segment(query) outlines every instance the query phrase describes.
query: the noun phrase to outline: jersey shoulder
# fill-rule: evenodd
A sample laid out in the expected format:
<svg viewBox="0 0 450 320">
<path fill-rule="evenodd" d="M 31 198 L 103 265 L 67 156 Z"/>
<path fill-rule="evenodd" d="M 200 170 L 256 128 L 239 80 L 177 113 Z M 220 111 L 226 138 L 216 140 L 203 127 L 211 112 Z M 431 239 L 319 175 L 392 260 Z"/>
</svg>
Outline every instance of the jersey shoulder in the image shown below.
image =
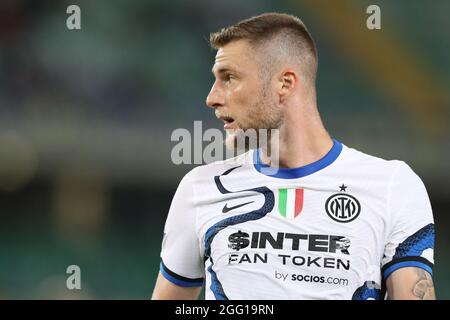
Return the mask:
<svg viewBox="0 0 450 320">
<path fill-rule="evenodd" d="M 376 156 L 365 153 L 354 148 L 349 147 L 344 145 L 344 156 L 341 163 L 345 166 L 350 168 L 364 172 L 376 174 L 382 176 L 391 176 L 399 172 L 406 174 L 416 175 L 409 165 L 405 161 L 394 159 L 390 160 L 386 159 Z"/>
<path fill-rule="evenodd" d="M 247 152 L 239 155 L 238 156 L 223 160 L 213 162 L 208 164 L 197 166 L 187 173 L 185 177 L 196 180 L 200 179 L 203 177 L 208 177 L 220 175 L 224 174 L 229 169 L 241 166 L 247 166 L 252 164 L 252 151 Z"/>
</svg>

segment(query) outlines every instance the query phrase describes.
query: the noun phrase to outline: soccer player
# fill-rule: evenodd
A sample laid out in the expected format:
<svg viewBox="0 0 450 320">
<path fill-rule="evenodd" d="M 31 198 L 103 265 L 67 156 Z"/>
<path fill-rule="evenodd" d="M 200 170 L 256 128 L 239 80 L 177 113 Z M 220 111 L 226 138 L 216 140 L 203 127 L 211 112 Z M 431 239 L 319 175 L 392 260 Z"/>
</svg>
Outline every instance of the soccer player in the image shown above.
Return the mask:
<svg viewBox="0 0 450 320">
<path fill-rule="evenodd" d="M 205 102 L 225 124 L 228 145 L 233 146 L 239 129 L 279 129 L 279 168 L 272 175 L 266 169 L 275 165 L 261 148 L 251 150 L 234 158 L 198 167 L 188 173 L 181 181 L 173 199 L 166 222 L 162 246 L 160 270 L 153 294 L 153 299 L 197 299 L 203 286 L 207 299 L 435 299 L 432 277 L 434 246 L 434 225 L 431 205 L 424 185 L 421 180 L 405 162 L 396 160 L 388 161 L 360 152 L 330 137 L 323 125 L 317 108 L 315 83 L 318 60 L 314 41 L 302 21 L 293 15 L 269 13 L 247 19 L 210 35 L 210 43 L 217 51 L 213 71 L 215 81 Z"/>
</svg>

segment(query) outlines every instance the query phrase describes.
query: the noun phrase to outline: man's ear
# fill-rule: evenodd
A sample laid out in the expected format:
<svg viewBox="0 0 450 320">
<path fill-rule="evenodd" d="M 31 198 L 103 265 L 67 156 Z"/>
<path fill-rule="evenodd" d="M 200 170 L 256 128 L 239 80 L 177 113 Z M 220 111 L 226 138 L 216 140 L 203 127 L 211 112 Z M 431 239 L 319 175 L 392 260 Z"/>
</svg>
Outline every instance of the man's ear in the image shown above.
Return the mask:
<svg viewBox="0 0 450 320">
<path fill-rule="evenodd" d="M 278 79 L 278 86 L 279 90 L 278 91 L 280 99 L 280 102 L 282 102 L 288 98 L 293 92 L 296 86 L 297 86 L 298 78 L 297 74 L 294 70 L 290 69 L 286 69 L 281 72 L 280 73 Z"/>
</svg>

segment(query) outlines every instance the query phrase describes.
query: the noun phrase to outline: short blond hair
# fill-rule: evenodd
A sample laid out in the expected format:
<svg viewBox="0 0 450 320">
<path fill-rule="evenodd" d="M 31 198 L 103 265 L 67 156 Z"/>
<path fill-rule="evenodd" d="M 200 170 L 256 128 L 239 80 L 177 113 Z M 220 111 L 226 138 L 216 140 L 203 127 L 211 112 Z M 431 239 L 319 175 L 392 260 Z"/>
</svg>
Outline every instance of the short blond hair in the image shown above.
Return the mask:
<svg viewBox="0 0 450 320">
<path fill-rule="evenodd" d="M 210 34 L 209 43 L 214 49 L 218 49 L 226 45 L 231 42 L 243 39 L 248 41 L 253 47 L 258 49 L 273 42 L 276 42 L 276 48 L 283 51 L 277 51 L 299 63 L 305 76 L 309 78 L 312 82 L 315 82 L 318 62 L 317 51 L 315 43 L 311 35 L 303 22 L 297 17 L 292 15 L 280 13 L 266 13 L 261 15 L 248 18 L 228 27 L 224 28 L 217 32 Z"/>
</svg>

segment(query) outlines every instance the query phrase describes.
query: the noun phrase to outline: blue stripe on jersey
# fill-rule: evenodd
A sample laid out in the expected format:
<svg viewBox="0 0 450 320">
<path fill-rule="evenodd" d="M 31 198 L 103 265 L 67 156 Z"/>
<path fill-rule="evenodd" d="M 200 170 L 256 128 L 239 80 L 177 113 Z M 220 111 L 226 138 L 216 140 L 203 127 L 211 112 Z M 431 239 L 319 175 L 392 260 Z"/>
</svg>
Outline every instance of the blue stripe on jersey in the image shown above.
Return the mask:
<svg viewBox="0 0 450 320">
<path fill-rule="evenodd" d="M 228 300 L 228 298 L 225 293 L 221 284 L 217 277 L 217 276 L 214 270 L 212 269 L 213 265 L 212 258 L 211 260 L 211 264 L 208 268 L 209 273 L 210 271 L 211 277 L 211 289 L 215 296 L 216 300 Z"/>
<path fill-rule="evenodd" d="M 432 275 L 432 268 L 428 265 L 423 262 L 419 261 L 400 261 L 402 262 L 395 263 L 386 269 L 383 273 L 383 278 L 386 279 L 395 271 L 401 268 L 408 267 L 417 267 L 423 269 L 428 272 Z"/>
<path fill-rule="evenodd" d="M 379 285 L 378 285 L 373 281 L 366 281 L 362 286 L 356 289 L 352 296 L 352 300 L 367 300 L 371 299 L 376 300 L 381 300 L 381 293 L 382 291 Z"/>
<path fill-rule="evenodd" d="M 215 224 L 208 229 L 205 235 L 204 244 L 205 242 L 205 257 L 210 257 L 211 263 L 210 267 L 208 269 L 211 275 L 211 289 L 214 295 L 217 300 L 227 299 L 222 286 L 213 269 L 213 261 L 210 256 L 211 252 L 211 244 L 217 233 L 229 226 L 260 219 L 264 217 L 267 213 L 271 212 L 274 206 L 275 200 L 273 192 L 268 188 L 264 186 L 250 189 L 235 191 L 230 191 L 225 188 L 220 180 L 220 176 L 214 176 L 215 182 L 218 189 L 222 194 L 237 193 L 251 191 L 257 192 L 263 194 L 265 198 L 265 202 L 261 208 L 247 213 L 227 218 L 220 221 Z M 221 175 L 226 175 L 240 167 L 236 167 L 226 171 Z"/>
<path fill-rule="evenodd" d="M 264 195 L 265 199 L 264 205 L 260 209 L 256 210 L 243 214 L 235 216 L 230 217 L 220 221 L 212 226 L 208 229 L 205 235 L 205 255 L 210 256 L 211 243 L 214 238 L 218 232 L 229 226 L 235 225 L 249 221 L 257 220 L 263 218 L 267 213 L 271 212 L 274 206 L 274 195 L 272 191 L 266 187 L 260 187 L 252 189 L 244 190 L 241 192 L 248 191 L 253 191 L 261 193 Z"/>
<path fill-rule="evenodd" d="M 412 256 L 421 256 L 424 250 L 429 249 L 434 249 L 435 233 L 434 228 L 434 224 L 430 223 L 416 232 L 401 243 L 398 246 L 392 259 L 393 260 L 405 257 Z"/>
<path fill-rule="evenodd" d="M 328 166 L 334 162 L 340 154 L 343 148 L 342 144 L 338 140 L 333 139 L 333 145 L 329 152 L 322 158 L 317 161 L 307 165 L 301 167 L 293 168 L 277 168 L 276 173 L 272 174 L 268 174 L 267 172 L 264 172 L 264 168 L 269 168 L 270 166 L 261 162 L 259 154 L 259 149 L 256 149 L 253 153 L 253 160 L 255 169 L 259 172 L 268 176 L 273 177 L 285 179 L 293 179 L 303 177 L 309 175 L 318 171 Z"/>
<path fill-rule="evenodd" d="M 163 276 L 169 281 L 176 285 L 184 287 L 199 287 L 203 286 L 203 280 L 199 281 L 198 279 L 190 279 L 177 275 L 173 272 L 167 269 L 161 261 L 160 266 L 160 271 Z"/>
</svg>

